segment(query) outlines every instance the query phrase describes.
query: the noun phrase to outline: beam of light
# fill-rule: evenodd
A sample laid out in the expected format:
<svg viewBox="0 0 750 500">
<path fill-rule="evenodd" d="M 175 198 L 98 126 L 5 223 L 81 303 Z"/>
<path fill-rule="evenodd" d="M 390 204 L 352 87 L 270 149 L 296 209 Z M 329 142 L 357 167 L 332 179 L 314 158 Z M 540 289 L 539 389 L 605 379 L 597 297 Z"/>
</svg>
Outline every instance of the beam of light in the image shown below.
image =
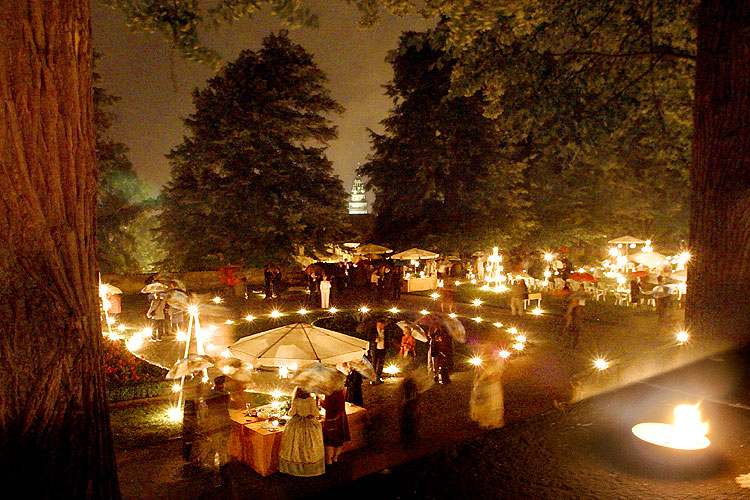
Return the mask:
<svg viewBox="0 0 750 500">
<path fill-rule="evenodd" d="M 389 375 L 395 375 L 399 373 L 400 369 L 395 365 L 388 365 L 390 366 L 386 366 L 383 370 L 383 372 Z"/>
<path fill-rule="evenodd" d="M 257 318 L 251 314 L 249 314 L 244 317 L 244 319 L 248 322 L 252 322 Z"/>
<path fill-rule="evenodd" d="M 603 358 L 596 358 L 593 362 L 594 367 L 599 371 L 601 371 L 605 370 L 609 368 L 610 364 L 608 361 Z"/>
<path fill-rule="evenodd" d="M 481 357 L 477 356 L 474 356 L 468 360 L 469 363 L 477 367 L 482 365 L 483 361 Z"/>
<path fill-rule="evenodd" d="M 209 332 L 204 329 L 196 329 L 196 340 L 199 342 L 203 342 L 207 341 L 209 337 Z"/>
<path fill-rule="evenodd" d="M 182 421 L 182 410 L 178 407 L 171 407 L 166 411 L 165 419 L 170 422 L 177 423 Z"/>
</svg>

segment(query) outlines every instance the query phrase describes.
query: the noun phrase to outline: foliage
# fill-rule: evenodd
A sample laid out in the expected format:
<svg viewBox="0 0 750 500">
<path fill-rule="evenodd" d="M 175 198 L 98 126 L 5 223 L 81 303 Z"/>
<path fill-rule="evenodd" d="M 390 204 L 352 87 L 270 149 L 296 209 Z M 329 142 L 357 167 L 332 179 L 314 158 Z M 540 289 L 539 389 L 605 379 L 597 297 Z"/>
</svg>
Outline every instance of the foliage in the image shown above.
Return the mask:
<svg viewBox="0 0 750 500">
<path fill-rule="evenodd" d="M 122 143 L 111 140 L 107 134 L 115 118 L 109 108 L 119 99 L 106 92 L 102 86 L 94 86 L 94 123 L 96 158 L 99 169 L 99 184 L 97 196 L 97 235 L 98 239 L 97 256 L 100 269 L 104 272 L 126 273 L 142 271 L 143 267 L 138 255 L 139 235 L 135 222 L 143 216 L 147 203 L 142 201 L 145 196 L 144 186 L 137 176 L 127 156 L 128 148 Z M 95 84 L 101 80 L 95 73 L 94 78 Z"/>
<path fill-rule="evenodd" d="M 288 262 L 301 245 L 308 252 L 325 250 L 325 245 L 343 239 L 346 194 L 340 180 L 333 175 L 331 164 L 325 156 L 325 143 L 336 137 L 336 131 L 324 114 L 343 111 L 324 86 L 326 77 L 303 48 L 291 42 L 286 33 L 265 37 L 259 52 L 245 50 L 204 88 L 196 90 L 193 95 L 196 111 L 184 121 L 192 133 L 169 154 L 173 176 L 163 192 L 164 202 L 160 222 L 160 237 L 172 263 L 183 269 L 209 268 L 229 264 L 260 266 L 270 261 Z"/>
<path fill-rule="evenodd" d="M 112 340 L 105 338 L 103 340 L 103 357 L 107 386 L 110 390 L 111 389 L 132 384 L 154 381 L 163 381 L 166 374 L 165 370 L 155 366 L 133 355 L 127 348 L 123 340 Z"/>
<path fill-rule="evenodd" d="M 358 171 L 369 177 L 368 185 L 375 190 L 376 231 L 378 240 L 398 247 L 425 246 L 447 252 L 458 252 L 514 242 L 526 234 L 529 228 L 524 210 L 527 205 L 521 172 L 514 158 L 503 151 L 500 131 L 493 120 L 483 116 L 483 100 L 481 95 L 466 97 L 450 95 L 450 76 L 455 63 L 442 49 L 443 40 L 435 32 L 403 34 L 398 49 L 389 55 L 395 78 L 386 86 L 387 95 L 393 99 L 395 106 L 384 122 L 385 134 L 371 133 L 374 153 Z"/>
<path fill-rule="evenodd" d="M 157 397 L 166 395 L 171 393 L 172 382 L 164 380 L 145 382 L 134 384 L 125 385 L 108 389 L 107 394 L 107 400 L 110 403 Z"/>
</svg>

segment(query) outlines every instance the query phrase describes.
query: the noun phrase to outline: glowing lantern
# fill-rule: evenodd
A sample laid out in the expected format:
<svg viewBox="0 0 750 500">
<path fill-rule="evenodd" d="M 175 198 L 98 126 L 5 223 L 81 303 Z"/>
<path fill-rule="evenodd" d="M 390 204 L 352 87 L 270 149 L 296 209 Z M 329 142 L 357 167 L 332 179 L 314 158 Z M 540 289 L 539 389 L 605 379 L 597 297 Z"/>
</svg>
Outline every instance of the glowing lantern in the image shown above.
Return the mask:
<svg viewBox="0 0 750 500">
<path fill-rule="evenodd" d="M 367 306 L 363 306 L 359 308 L 359 311 L 364 314 L 368 312 L 369 312 L 370 309 Z"/>
<path fill-rule="evenodd" d="M 383 369 L 383 372 L 389 375 L 394 375 L 398 374 L 400 370 L 399 369 L 396 365 L 389 365 Z"/>
<path fill-rule="evenodd" d="M 329 312 L 332 314 L 334 314 L 338 312 L 338 309 L 334 307 L 330 307 L 332 308 L 329 308 Z"/>
<path fill-rule="evenodd" d="M 683 343 L 687 342 L 689 337 L 687 332 L 685 331 L 681 331 L 677 333 L 677 338 L 678 342 Z"/>
<path fill-rule="evenodd" d="M 222 298 L 218 296 L 217 296 L 212 299 L 212 301 L 216 304 L 220 304 L 222 302 Z"/>
<path fill-rule="evenodd" d="M 280 311 L 276 310 L 274 310 L 270 313 L 270 317 L 275 319 L 280 317 L 283 315 Z"/>
<path fill-rule="evenodd" d="M 424 309 L 420 311 L 420 314 L 424 315 L 428 315 L 429 313 L 430 312 Z"/>
<path fill-rule="evenodd" d="M 306 315 L 308 312 L 305 308 L 301 308 L 300 310 L 299 308 L 298 314 L 302 315 Z"/>
<path fill-rule="evenodd" d="M 252 314 L 248 314 L 244 319 L 248 322 L 252 322 L 256 319 L 255 318 Z"/>
<path fill-rule="evenodd" d="M 482 300 L 478 298 L 474 298 L 472 302 L 475 307 L 477 307 L 481 305 L 482 304 Z"/>
<path fill-rule="evenodd" d="M 455 313 L 451 313 L 450 312 L 449 317 L 454 318 L 458 317 L 457 316 L 457 314 Z"/>
<path fill-rule="evenodd" d="M 598 358 L 594 360 L 593 364 L 596 369 L 600 371 L 606 370 L 610 366 L 609 362 L 602 358 Z"/>
<path fill-rule="evenodd" d="M 482 318 L 477 316 L 477 317 L 472 318 L 475 322 L 480 323 L 484 320 Z"/>
<path fill-rule="evenodd" d="M 394 307 L 389 310 L 389 311 L 394 314 L 396 314 L 400 312 L 398 308 Z"/>
<path fill-rule="evenodd" d="M 167 410 L 167 412 L 164 418 L 170 422 L 176 423 L 182 421 L 182 413 L 179 407 L 172 407 Z"/>
<path fill-rule="evenodd" d="M 483 359 L 477 356 L 475 356 L 469 359 L 469 363 L 477 367 L 481 365 L 483 361 L 481 360 Z"/>
<path fill-rule="evenodd" d="M 498 354 L 501 358 L 506 359 L 511 355 L 510 351 L 503 349 L 498 352 Z"/>
<path fill-rule="evenodd" d="M 430 295 L 430 297 L 434 300 L 440 298 L 440 294 L 437 292 L 435 292 Z"/>
<path fill-rule="evenodd" d="M 699 450 L 707 448 L 710 444 L 710 440 L 706 436 L 708 429 L 708 424 L 701 421 L 701 416 L 697 405 L 679 405 L 674 410 L 674 424 L 656 423 L 642 423 L 635 425 L 632 429 L 633 434 L 638 438 L 644 441 L 658 446 L 680 450 Z"/>
</svg>

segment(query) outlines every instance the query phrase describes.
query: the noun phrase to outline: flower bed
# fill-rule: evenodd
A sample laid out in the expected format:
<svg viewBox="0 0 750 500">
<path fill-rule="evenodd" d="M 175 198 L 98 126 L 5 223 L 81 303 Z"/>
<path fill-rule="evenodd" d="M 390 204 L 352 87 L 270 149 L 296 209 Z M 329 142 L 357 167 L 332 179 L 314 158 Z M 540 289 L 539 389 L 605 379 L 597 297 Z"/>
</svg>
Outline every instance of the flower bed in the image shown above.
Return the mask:
<svg viewBox="0 0 750 500">
<path fill-rule="evenodd" d="M 164 381 L 166 370 L 151 364 L 133 355 L 127 348 L 123 340 L 112 340 L 103 338 L 104 362 L 107 388 L 110 395 L 110 400 L 122 400 L 161 395 L 169 384 Z"/>
</svg>

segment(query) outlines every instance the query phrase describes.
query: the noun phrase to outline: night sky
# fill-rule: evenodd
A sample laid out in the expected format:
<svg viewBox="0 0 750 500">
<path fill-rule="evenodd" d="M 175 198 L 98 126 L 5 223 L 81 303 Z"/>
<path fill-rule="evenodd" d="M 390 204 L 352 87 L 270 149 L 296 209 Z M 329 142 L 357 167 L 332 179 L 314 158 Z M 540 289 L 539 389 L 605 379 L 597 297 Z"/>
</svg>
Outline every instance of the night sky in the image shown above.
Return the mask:
<svg viewBox="0 0 750 500">
<path fill-rule="evenodd" d="M 169 177 L 169 166 L 164 155 L 180 142 L 186 131 L 180 119 L 193 111 L 190 93 L 196 87 L 202 87 L 213 74 L 209 67 L 183 60 L 158 34 L 130 33 L 120 12 L 92 1 L 93 34 L 95 49 L 103 55 L 97 63 L 97 70 L 103 78 L 102 86 L 122 99 L 113 107 L 118 119 L 110 132 L 113 138 L 126 144 L 130 149 L 129 157 L 140 177 L 158 189 Z M 290 30 L 290 37 L 314 55 L 315 63 L 327 74 L 332 95 L 346 110 L 342 116 L 331 116 L 339 131 L 339 138 L 329 144 L 328 155 L 346 190 L 350 190 L 357 164 L 364 160 L 370 150 L 366 127 L 381 130 L 378 122 L 385 117 L 391 104 L 383 93 L 382 85 L 392 77 L 391 67 L 384 61 L 388 51 L 395 48 L 401 31 L 427 29 L 431 24 L 416 16 L 401 19 L 387 16 L 372 31 L 357 28 L 358 12 L 340 0 L 317 0 L 309 3 L 320 16 L 320 27 Z M 242 49 L 258 50 L 263 36 L 283 28 L 273 15 L 260 13 L 253 19 L 240 21 L 205 36 L 207 45 L 218 51 L 225 60 L 234 60 Z"/>
</svg>

